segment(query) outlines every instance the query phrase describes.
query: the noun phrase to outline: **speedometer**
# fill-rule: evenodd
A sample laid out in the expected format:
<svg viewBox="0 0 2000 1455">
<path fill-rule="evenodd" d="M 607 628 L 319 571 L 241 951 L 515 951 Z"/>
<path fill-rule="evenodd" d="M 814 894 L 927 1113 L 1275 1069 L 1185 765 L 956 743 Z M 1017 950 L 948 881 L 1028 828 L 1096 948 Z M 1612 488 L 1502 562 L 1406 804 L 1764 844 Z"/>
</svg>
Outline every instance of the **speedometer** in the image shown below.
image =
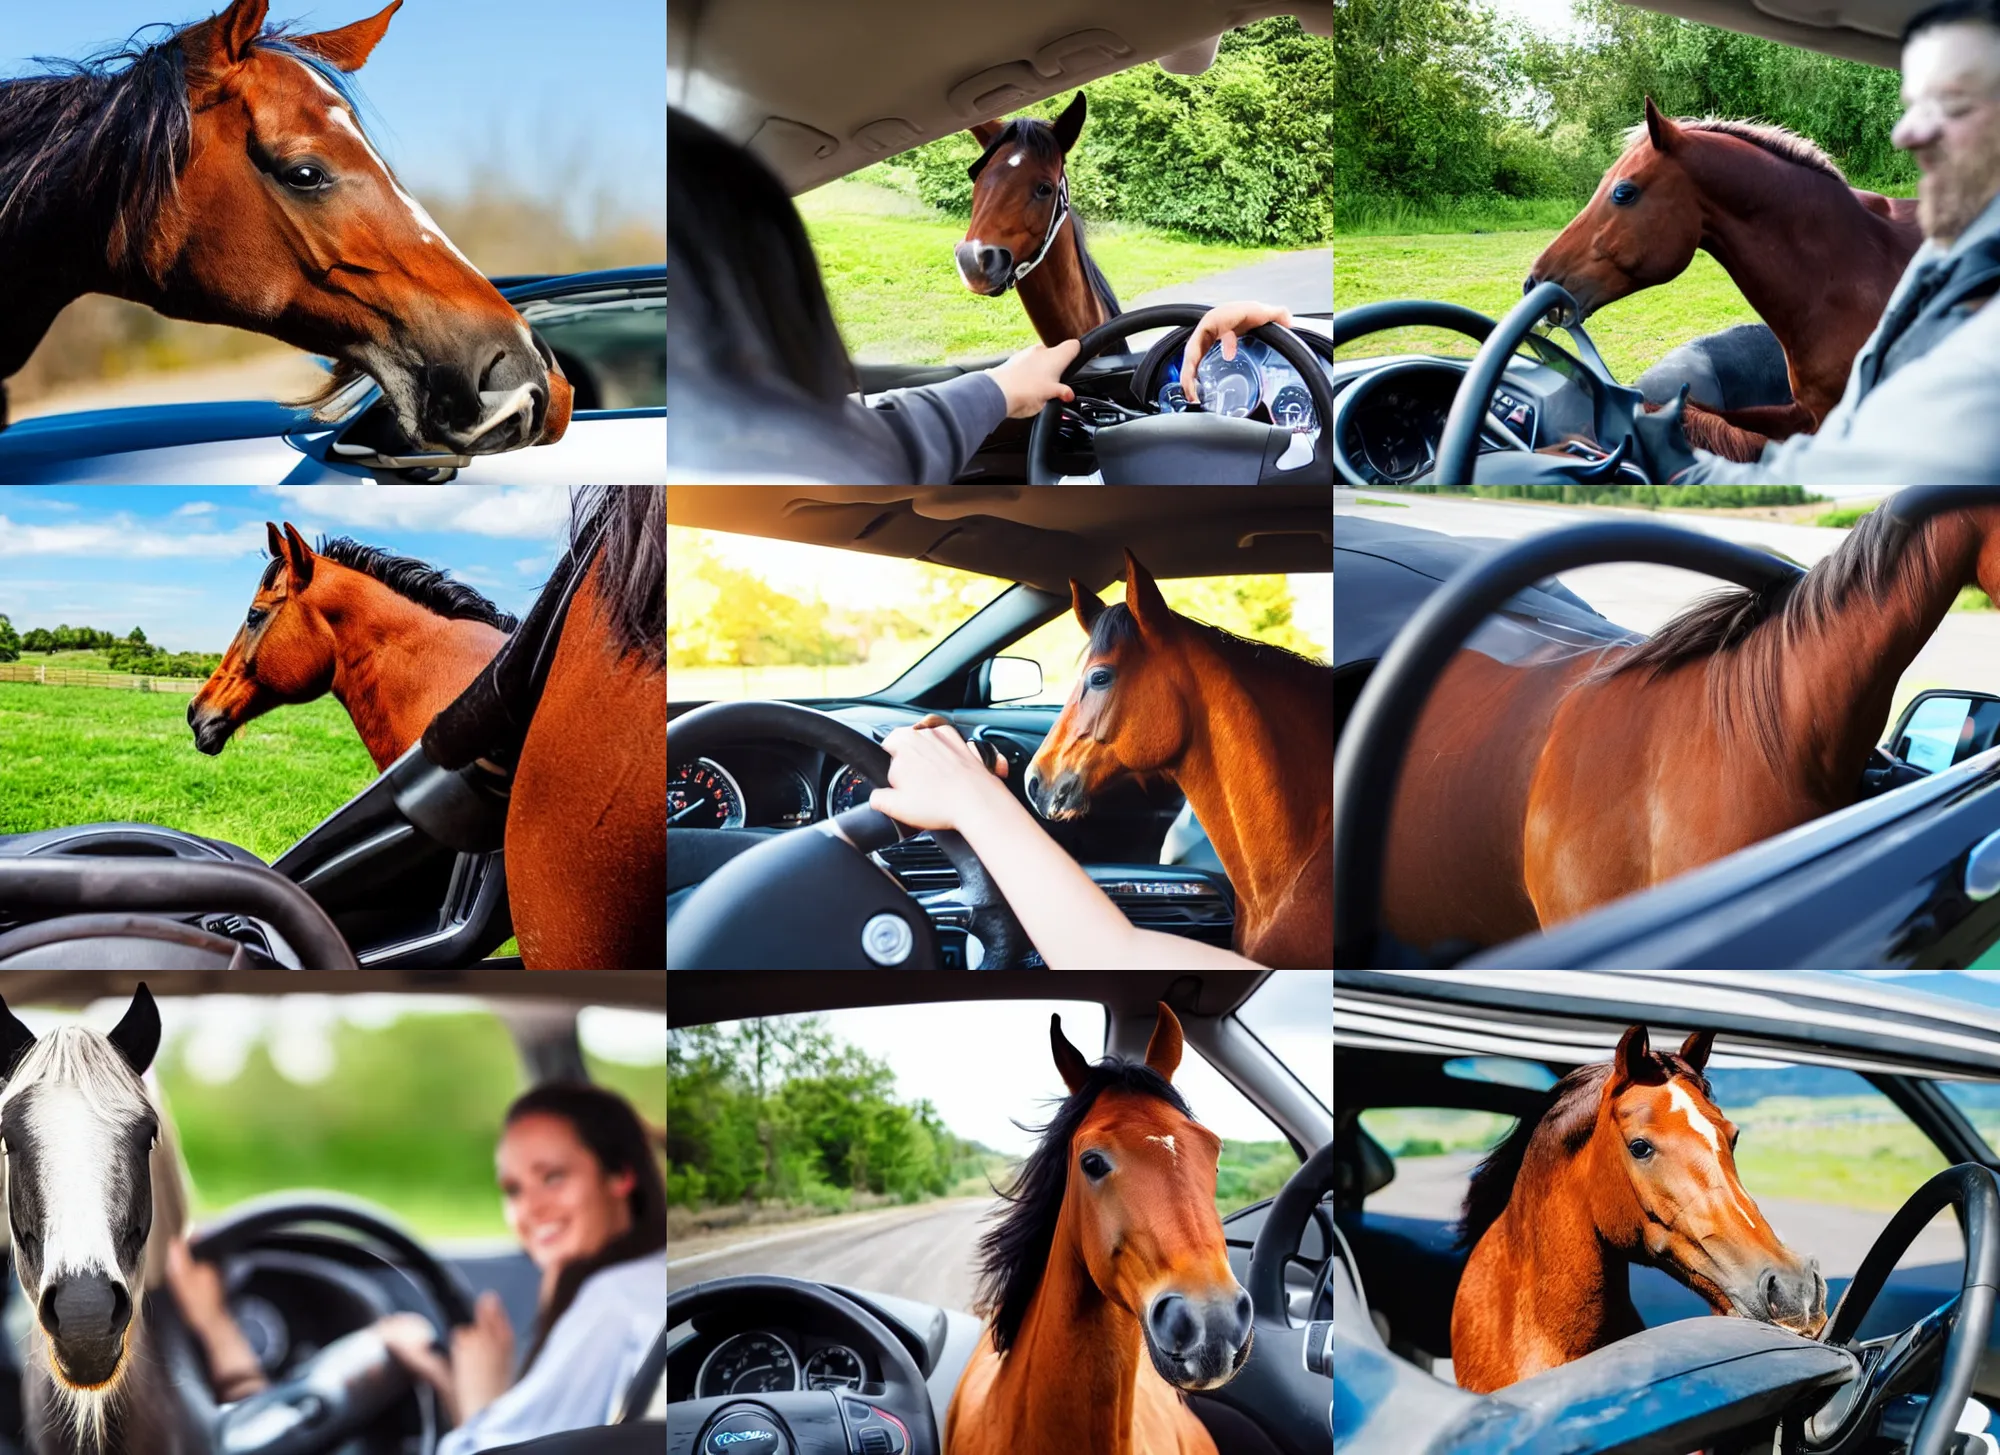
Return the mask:
<svg viewBox="0 0 2000 1455">
<path fill-rule="evenodd" d="M 1287 384 L 1277 392 L 1272 402 L 1271 410 L 1274 421 L 1279 425 L 1296 433 L 1308 432 L 1316 428 L 1316 418 L 1310 394 L 1302 384 Z"/>
<path fill-rule="evenodd" d="M 857 1389 L 865 1382 L 867 1372 L 858 1354 L 843 1345 L 830 1345 L 809 1355 L 805 1368 L 806 1388 L 810 1390 Z"/>
<path fill-rule="evenodd" d="M 714 760 L 705 757 L 669 769 L 667 787 L 667 824 L 672 827 L 736 829 L 744 826 L 745 806 L 742 790 L 730 773 Z"/>
<path fill-rule="evenodd" d="M 697 1398 L 712 1398 L 743 1394 L 785 1392 L 799 1389 L 799 1364 L 789 1345 L 775 1334 L 759 1331 L 736 1334 L 717 1346 L 702 1362 L 697 1378 Z"/>
<path fill-rule="evenodd" d="M 1219 343 L 1212 347 L 1202 359 L 1196 373 L 1200 404 L 1207 412 L 1235 417 L 1247 416 L 1263 396 L 1263 384 L 1261 371 L 1245 349 L 1239 348 L 1235 359 L 1224 359 Z"/>
<path fill-rule="evenodd" d="M 875 786 L 852 765 L 844 765 L 831 781 L 827 796 L 827 813 L 830 818 L 857 806 L 865 806 Z"/>
</svg>

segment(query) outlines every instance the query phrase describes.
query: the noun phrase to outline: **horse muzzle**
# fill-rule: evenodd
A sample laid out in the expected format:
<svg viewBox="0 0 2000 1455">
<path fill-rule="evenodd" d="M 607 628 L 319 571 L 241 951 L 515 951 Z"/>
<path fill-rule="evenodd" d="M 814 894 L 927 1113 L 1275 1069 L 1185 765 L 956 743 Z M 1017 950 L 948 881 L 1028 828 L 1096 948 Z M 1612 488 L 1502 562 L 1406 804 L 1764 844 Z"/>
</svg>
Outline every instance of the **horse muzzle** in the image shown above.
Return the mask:
<svg viewBox="0 0 2000 1455">
<path fill-rule="evenodd" d="M 968 239 L 955 246 L 954 258 L 961 277 L 971 291 L 982 296 L 995 296 L 1005 292 L 1010 283 L 1015 259 L 1010 249 L 982 244 L 978 239 Z"/>
<path fill-rule="evenodd" d="M 56 1374 L 71 1387 L 90 1389 L 109 1384 L 118 1374 L 124 1357 L 133 1301 L 125 1287 L 99 1272 L 66 1276 L 51 1283 L 41 1298 L 37 1317 L 50 1345 Z"/>
<path fill-rule="evenodd" d="M 1051 782 L 1043 776 L 1037 768 L 1031 766 L 1024 781 L 1024 791 L 1030 803 L 1043 818 L 1054 821 L 1078 818 L 1089 810 L 1089 798 L 1080 774 L 1073 770 L 1064 770 Z"/>
<path fill-rule="evenodd" d="M 1234 1378 L 1248 1358 L 1253 1336 L 1254 1308 L 1247 1292 L 1238 1287 L 1233 1296 L 1195 1300 L 1176 1293 L 1163 1293 L 1151 1302 L 1142 1321 L 1149 1356 L 1161 1377 L 1180 1389 L 1193 1391 L 1217 1389 Z"/>
<path fill-rule="evenodd" d="M 198 751 L 208 756 L 219 756 L 236 727 L 226 713 L 203 707 L 198 700 L 190 703 L 187 718 L 193 733 Z"/>
<path fill-rule="evenodd" d="M 1816 1259 L 1805 1259 L 1791 1264 L 1773 1263 L 1761 1270 L 1750 1289 L 1729 1292 L 1732 1313 L 1775 1325 L 1807 1337 L 1817 1337 L 1827 1322 L 1826 1301 L 1827 1288 Z"/>
</svg>

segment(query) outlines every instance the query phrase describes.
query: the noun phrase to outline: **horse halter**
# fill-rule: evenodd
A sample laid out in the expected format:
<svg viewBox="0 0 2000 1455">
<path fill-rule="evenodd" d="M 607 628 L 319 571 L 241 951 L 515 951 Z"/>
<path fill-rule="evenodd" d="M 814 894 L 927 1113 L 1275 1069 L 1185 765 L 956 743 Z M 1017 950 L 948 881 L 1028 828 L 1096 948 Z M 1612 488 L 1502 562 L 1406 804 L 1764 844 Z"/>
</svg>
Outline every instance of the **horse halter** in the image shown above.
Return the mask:
<svg viewBox="0 0 2000 1455">
<path fill-rule="evenodd" d="M 1000 290 L 1001 294 L 1018 285 L 1044 260 L 1070 211 L 1066 167 L 1059 175 L 1056 194 L 1043 240 L 1032 258 L 1017 264 Z M 989 143 L 978 159 L 968 167 L 968 174 L 975 182 L 994 154 L 1015 132 L 1016 123 L 1012 123 Z"/>
</svg>

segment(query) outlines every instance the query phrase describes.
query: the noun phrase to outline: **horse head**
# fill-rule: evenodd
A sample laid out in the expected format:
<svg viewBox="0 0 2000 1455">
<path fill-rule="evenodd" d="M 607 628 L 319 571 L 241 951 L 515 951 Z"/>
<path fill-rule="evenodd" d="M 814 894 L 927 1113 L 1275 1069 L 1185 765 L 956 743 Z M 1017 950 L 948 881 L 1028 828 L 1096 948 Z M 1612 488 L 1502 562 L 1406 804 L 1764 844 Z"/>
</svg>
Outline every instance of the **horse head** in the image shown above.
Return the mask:
<svg viewBox="0 0 2000 1455">
<path fill-rule="evenodd" d="M 1771 1322 L 1811 1337 L 1817 1335 L 1826 1321 L 1826 1287 L 1815 1260 L 1801 1257 L 1786 1246 L 1740 1183 L 1733 1157 L 1738 1131 L 1711 1099 L 1703 1072 L 1713 1041 L 1713 1032 L 1691 1033 L 1676 1056 L 1652 1052 L 1644 1026 L 1632 1026 L 1623 1035 L 1601 1090 L 1590 1151 L 1581 1158 L 1600 1236 L 1672 1275 L 1706 1300 L 1715 1312 Z"/>
<path fill-rule="evenodd" d="M 1185 621 L 1167 606 L 1153 578 L 1128 550 L 1125 602 L 1106 605 L 1072 578 L 1072 608 L 1089 638 L 1082 670 L 1062 711 L 1030 765 L 1023 787 L 1030 801 L 1045 819 L 1071 819 L 1087 812 L 1093 795 L 1121 776 L 1169 769 L 1179 758 L 1189 738 L 1192 683 L 1185 657 L 1171 649 Z"/>
<path fill-rule="evenodd" d="M 250 329 L 333 359 L 379 383 L 403 433 L 421 445 L 473 454 L 560 439 L 568 421 L 571 393 L 547 347 L 398 180 L 366 134 L 346 76 L 366 63 L 402 2 L 342 28 L 304 36 L 263 31 L 269 0 L 235 0 L 220 14 L 186 29 L 133 67 L 176 63 L 185 95 L 154 101 L 158 130 L 184 142 L 176 175 L 150 216 L 120 215 L 107 248 L 119 291 L 171 316 Z M 171 159 L 173 144 L 135 135 L 132 145 Z"/>
<path fill-rule="evenodd" d="M 220 665 L 191 700 L 187 716 L 200 752 L 217 756 L 237 728 L 279 705 L 313 700 L 331 689 L 336 669 L 335 640 L 318 598 L 308 600 L 321 560 L 289 521 L 282 529 L 267 521 L 269 560 L 252 602 Z"/>
<path fill-rule="evenodd" d="M 1701 193 L 1686 165 L 1685 154 L 1694 133 L 1660 113 L 1648 97 L 1643 128 L 1636 128 L 1624 153 L 1606 173 L 1589 203 L 1536 259 L 1523 285 L 1524 294 L 1545 280 L 1560 283 L 1577 300 L 1581 320 L 1611 302 L 1678 277 L 1693 260 L 1703 234 Z"/>
<path fill-rule="evenodd" d="M 109 1036 L 69 1025 L 39 1039 L 0 1002 L 0 1144 L 5 1154 L 7 1206 L 16 1275 L 42 1334 L 56 1388 L 82 1424 L 102 1426 L 103 1400 L 115 1392 L 130 1366 L 135 1311 L 144 1294 L 155 1203 L 151 1159 L 160 1136 L 160 1119 L 141 1079 L 160 1043 L 161 1023 L 153 998 L 141 983 L 128 1010 Z"/>
<path fill-rule="evenodd" d="M 960 277 L 972 292 L 985 296 L 1002 295 L 1042 259 L 1068 213 L 1064 160 L 1083 128 L 1087 108 L 1085 95 L 1080 91 L 1052 125 L 1033 118 L 978 123 L 970 130 L 985 150 L 967 170 L 975 183 L 967 235 L 954 251 Z"/>
</svg>

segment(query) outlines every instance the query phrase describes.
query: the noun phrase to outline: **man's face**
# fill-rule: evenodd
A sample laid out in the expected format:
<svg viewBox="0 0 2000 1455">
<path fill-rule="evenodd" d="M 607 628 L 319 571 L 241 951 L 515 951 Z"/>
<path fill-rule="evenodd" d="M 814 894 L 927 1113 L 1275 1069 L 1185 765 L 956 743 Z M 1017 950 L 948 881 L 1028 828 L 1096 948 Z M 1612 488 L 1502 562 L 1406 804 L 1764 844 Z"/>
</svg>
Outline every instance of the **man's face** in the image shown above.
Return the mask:
<svg viewBox="0 0 2000 1455">
<path fill-rule="evenodd" d="M 1949 246 L 2000 191 L 2000 31 L 1980 22 L 1966 21 L 1932 26 L 1913 37 L 1904 50 L 1902 96 L 1906 111 L 1892 133 L 1893 144 L 1911 152 L 1920 167 L 1919 218 L 1926 236 Z"/>
</svg>

